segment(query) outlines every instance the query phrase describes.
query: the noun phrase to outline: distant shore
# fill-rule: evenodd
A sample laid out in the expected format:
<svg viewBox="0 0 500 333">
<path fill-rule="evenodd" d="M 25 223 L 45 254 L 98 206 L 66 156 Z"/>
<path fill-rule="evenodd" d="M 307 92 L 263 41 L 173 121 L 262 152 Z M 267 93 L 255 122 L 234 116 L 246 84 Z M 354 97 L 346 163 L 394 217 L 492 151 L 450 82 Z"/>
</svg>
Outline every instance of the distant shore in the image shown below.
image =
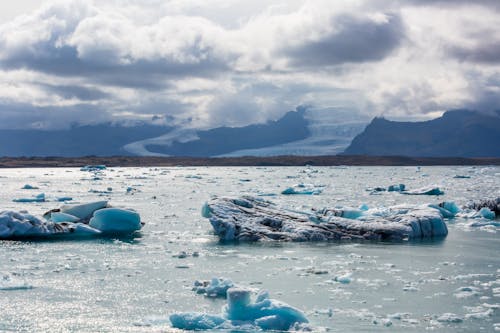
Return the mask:
<svg viewBox="0 0 500 333">
<path fill-rule="evenodd" d="M 241 157 L 213 158 L 171 157 L 147 157 L 125 156 L 98 157 L 93 156 L 69 158 L 65 157 L 0 157 L 0 168 L 27 168 L 50 167 L 80 167 L 86 165 L 105 165 L 111 167 L 134 167 L 189 166 L 303 166 L 307 165 L 320 166 L 419 166 L 446 165 L 500 165 L 500 158 L 429 158 L 390 156 L 289 156 L 255 157 L 251 156 Z"/>
</svg>

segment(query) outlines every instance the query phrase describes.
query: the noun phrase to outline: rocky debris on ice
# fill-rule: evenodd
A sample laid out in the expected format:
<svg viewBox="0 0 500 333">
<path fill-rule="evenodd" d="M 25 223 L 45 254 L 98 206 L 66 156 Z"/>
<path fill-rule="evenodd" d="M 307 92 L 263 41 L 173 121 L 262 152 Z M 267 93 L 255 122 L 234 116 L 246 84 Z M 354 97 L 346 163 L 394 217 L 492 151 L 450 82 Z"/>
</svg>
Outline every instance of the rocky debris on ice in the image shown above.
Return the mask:
<svg viewBox="0 0 500 333">
<path fill-rule="evenodd" d="M 251 300 L 251 291 L 244 288 L 233 288 L 227 289 L 227 305 L 224 307 L 221 315 L 213 315 L 202 313 L 175 313 L 170 316 L 170 320 L 173 327 L 186 330 L 230 329 L 247 330 L 267 330 L 276 331 L 299 330 L 306 327 L 304 325 L 308 323 L 306 316 L 299 310 L 283 302 L 269 298 L 268 292 L 260 292 L 253 303 Z"/>
<path fill-rule="evenodd" d="M 212 278 L 210 281 L 206 280 L 195 280 L 193 289 L 196 293 L 206 295 L 204 296 L 215 298 L 219 297 L 226 298 L 227 290 L 235 286 L 233 282 L 229 279 L 221 278 Z"/>
<path fill-rule="evenodd" d="M 395 192 L 408 195 L 442 195 L 445 193 L 439 187 L 435 186 L 429 186 L 411 190 L 407 189 L 405 184 L 399 184 L 395 185 L 391 185 L 386 188 L 382 187 L 368 188 L 367 191 L 369 191 L 373 194 L 378 194 L 381 192 Z"/>
<path fill-rule="evenodd" d="M 281 192 L 281 194 L 286 195 L 318 195 L 322 193 L 323 189 L 324 186 L 317 186 L 310 184 L 298 183 L 300 184 L 297 184 L 287 188 Z"/>
<path fill-rule="evenodd" d="M 129 209 L 113 208 L 109 206 L 107 201 L 100 201 L 86 204 L 70 205 L 63 205 L 61 208 L 52 210 L 44 214 L 44 220 L 34 216 L 25 211 L 16 212 L 14 211 L 4 211 L 0 212 L 0 239 L 14 239 L 26 237 L 43 237 L 67 235 L 99 235 L 103 234 L 107 235 L 127 233 L 140 230 L 143 224 L 141 223 L 139 213 Z"/>
<path fill-rule="evenodd" d="M 464 207 L 465 209 L 469 209 L 477 211 L 479 211 L 483 210 L 484 213 L 488 212 L 482 208 L 486 208 L 488 211 L 493 212 L 496 217 L 500 216 L 500 197 L 495 198 L 497 199 L 483 200 L 476 202 L 474 202 L 469 204 Z M 491 213 L 487 215 L 491 216 Z"/>
<path fill-rule="evenodd" d="M 427 206 L 397 206 L 382 210 L 363 211 L 335 209 L 325 209 L 308 212 L 299 212 L 280 207 L 269 201 L 248 196 L 238 198 L 216 197 L 205 204 L 202 209 L 202 216 L 208 218 L 216 234 L 221 240 L 230 241 L 238 240 L 243 241 L 275 240 L 280 241 L 322 241 L 345 240 L 391 240 L 395 241 L 447 236 L 448 231 L 444 218 L 440 210 Z"/>
</svg>

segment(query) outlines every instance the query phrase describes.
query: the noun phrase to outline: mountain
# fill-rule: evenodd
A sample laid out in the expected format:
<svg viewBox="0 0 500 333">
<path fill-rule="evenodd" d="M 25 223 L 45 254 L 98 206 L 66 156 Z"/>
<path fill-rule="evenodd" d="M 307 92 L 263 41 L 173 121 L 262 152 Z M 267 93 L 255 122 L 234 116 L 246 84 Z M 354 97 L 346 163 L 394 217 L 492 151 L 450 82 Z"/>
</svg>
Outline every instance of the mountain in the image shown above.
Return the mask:
<svg viewBox="0 0 500 333">
<path fill-rule="evenodd" d="M 241 127 L 221 127 L 205 130 L 181 127 L 153 125 L 145 123 L 124 125 L 107 123 L 96 125 L 75 125 L 68 129 L 54 130 L 28 129 L 0 129 L 0 156 L 17 157 L 21 156 L 34 157 L 52 156 L 57 157 L 104 156 L 122 155 L 129 156 L 175 156 L 198 157 L 233 156 L 320 155 L 334 155 L 344 150 L 349 144 L 354 136 L 362 131 L 369 119 L 349 109 L 330 108 L 320 109 L 309 107 L 299 107 L 295 110 L 285 113 L 281 118 L 261 124 L 253 124 Z"/>
<path fill-rule="evenodd" d="M 158 136 L 172 129 L 168 127 L 143 124 L 131 126 L 123 126 L 106 123 L 97 125 L 74 126 L 68 129 L 60 130 L 18 129 L 0 129 L 0 156 L 18 157 L 21 156 L 48 156 L 67 157 L 88 156 L 92 155 L 99 156 L 126 155 L 132 155 L 122 147 L 132 141 L 140 140 L 154 136 Z"/>
<path fill-rule="evenodd" d="M 446 111 L 442 117 L 422 122 L 397 122 L 378 117 L 373 119 L 363 132 L 354 138 L 352 142 L 343 154 L 348 155 L 362 155 L 428 157 L 500 157 L 500 110 L 490 114 L 466 110 Z"/>
</svg>

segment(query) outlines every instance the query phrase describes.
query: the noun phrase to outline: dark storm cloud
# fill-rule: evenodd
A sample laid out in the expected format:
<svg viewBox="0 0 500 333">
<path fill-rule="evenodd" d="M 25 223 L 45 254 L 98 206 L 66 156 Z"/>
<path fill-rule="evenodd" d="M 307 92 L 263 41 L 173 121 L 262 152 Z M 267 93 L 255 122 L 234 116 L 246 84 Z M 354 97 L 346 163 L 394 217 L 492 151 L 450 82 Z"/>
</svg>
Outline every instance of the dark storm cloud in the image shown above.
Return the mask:
<svg viewBox="0 0 500 333">
<path fill-rule="evenodd" d="M 163 89 L 166 87 L 165 80 L 174 78 L 195 76 L 197 77 L 212 76 L 229 69 L 224 59 L 218 59 L 210 53 L 210 50 L 205 50 L 206 54 L 196 54 L 194 48 L 192 56 L 197 59 L 203 59 L 190 63 L 178 63 L 170 59 L 135 60 L 125 63 L 121 63 L 109 57 L 96 57 L 92 59 L 81 59 L 75 47 L 66 45 L 61 47 L 55 45 L 54 37 L 51 40 L 33 45 L 17 51 L 0 61 L 0 68 L 5 70 L 20 69 L 27 69 L 63 77 L 81 77 L 86 78 L 93 82 L 106 85 L 153 90 Z"/>
<path fill-rule="evenodd" d="M 483 41 L 478 45 L 474 47 L 468 47 L 455 45 L 447 47 L 447 53 L 452 57 L 465 62 L 469 62 L 485 64 L 500 64 L 500 40 L 492 41 L 484 37 Z"/>
<path fill-rule="evenodd" d="M 59 85 L 41 84 L 40 86 L 45 90 L 51 93 L 57 94 L 59 96 L 65 99 L 73 99 L 75 98 L 81 101 L 96 101 L 104 99 L 110 97 L 110 95 L 98 89 L 81 86 L 73 85 Z"/>
<path fill-rule="evenodd" d="M 359 63 L 383 60 L 400 45 L 402 40 L 405 35 L 404 30 L 404 26 L 400 17 L 396 15 L 389 15 L 387 20 L 383 22 L 377 22 L 370 19 L 363 19 L 352 16 L 345 15 L 340 17 L 335 18 L 332 24 L 338 28 L 334 31 L 318 40 L 307 41 L 301 45 L 289 49 L 284 52 L 290 57 L 293 65 L 301 67 L 307 67 L 337 65 L 347 63 Z"/>
<path fill-rule="evenodd" d="M 92 105 L 81 104 L 70 106 L 52 106 L 48 107 L 42 106 L 36 106 L 26 103 L 4 103 L 0 102 L 0 128 L 4 129 L 39 128 L 67 128 L 76 123 L 97 123 L 109 120 L 109 115 L 104 112 L 101 107 Z"/>
</svg>

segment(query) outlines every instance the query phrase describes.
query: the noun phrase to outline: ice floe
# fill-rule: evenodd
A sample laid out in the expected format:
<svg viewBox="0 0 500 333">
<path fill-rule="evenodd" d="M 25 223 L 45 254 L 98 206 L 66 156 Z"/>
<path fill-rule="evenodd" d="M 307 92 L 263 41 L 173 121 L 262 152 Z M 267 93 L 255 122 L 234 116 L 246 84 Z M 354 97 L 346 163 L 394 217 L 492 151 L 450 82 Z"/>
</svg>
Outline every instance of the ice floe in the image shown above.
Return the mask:
<svg viewBox="0 0 500 333">
<path fill-rule="evenodd" d="M 215 315 L 191 312 L 185 313 L 175 313 L 170 316 L 170 320 L 173 327 L 178 329 L 191 330 L 224 329 L 253 330 L 269 330 L 276 331 L 299 330 L 304 324 L 308 323 L 308 320 L 303 312 L 283 302 L 270 298 L 267 292 L 261 291 L 257 296 L 253 303 L 251 299 L 251 293 L 250 289 L 233 287 L 227 290 L 227 304 L 223 309 L 221 315 Z"/>
<path fill-rule="evenodd" d="M 202 209 L 202 215 L 208 218 L 215 232 L 221 240 L 230 241 L 234 240 L 249 241 L 268 240 L 291 241 L 321 241 L 344 240 L 404 240 L 446 236 L 448 232 L 442 213 L 438 210 L 427 205 L 398 207 L 385 210 L 382 215 L 377 211 L 359 211 L 336 209 L 325 209 L 308 212 L 300 212 L 280 207 L 269 201 L 248 196 L 237 198 L 217 197 L 206 203 Z"/>
<path fill-rule="evenodd" d="M 26 211 L 4 211 L 0 212 L 0 239 L 13 239 L 27 237 L 43 237 L 67 235 L 78 236 L 108 234 L 113 234 L 130 233 L 141 229 L 142 225 L 139 214 L 129 209 L 115 208 L 108 207 L 107 201 L 99 201 L 86 204 L 72 205 L 65 205 L 58 209 L 52 210 L 44 214 L 44 220 L 30 214 Z"/>
<path fill-rule="evenodd" d="M 323 189 L 324 186 L 317 186 L 310 184 L 308 184 L 300 183 L 287 188 L 281 192 L 281 194 L 286 195 L 318 195 L 322 193 Z"/>
<path fill-rule="evenodd" d="M 101 171 L 106 169 L 108 168 L 104 165 L 87 165 L 82 167 L 81 166 L 80 171 L 92 172 L 99 171 Z"/>
</svg>

